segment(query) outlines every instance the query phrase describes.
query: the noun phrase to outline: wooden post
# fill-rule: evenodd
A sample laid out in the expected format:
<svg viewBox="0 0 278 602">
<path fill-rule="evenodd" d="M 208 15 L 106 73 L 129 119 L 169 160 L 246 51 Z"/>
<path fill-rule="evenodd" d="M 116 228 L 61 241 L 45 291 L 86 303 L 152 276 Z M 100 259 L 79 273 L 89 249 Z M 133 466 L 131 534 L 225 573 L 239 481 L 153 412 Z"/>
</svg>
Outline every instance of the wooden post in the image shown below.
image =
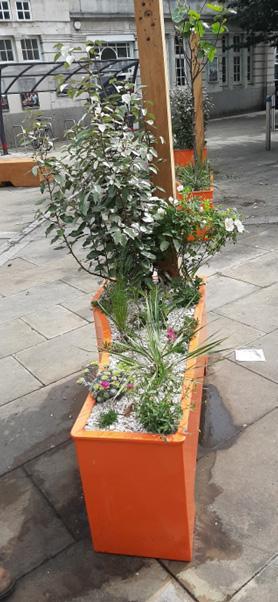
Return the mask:
<svg viewBox="0 0 278 602">
<path fill-rule="evenodd" d="M 156 137 L 162 136 L 165 142 L 163 145 L 159 140 L 156 147 L 159 158 L 164 161 L 158 164 L 158 174 L 153 178 L 155 185 L 162 187 L 165 191 L 167 197 L 176 197 L 175 184 L 175 174 L 171 118 L 168 79 L 163 6 L 162 0 L 134 0 L 135 13 L 139 53 L 141 79 L 143 86 L 143 96 L 148 105 L 148 109 L 154 114 L 155 122 L 155 127 L 151 129 Z"/>
<path fill-rule="evenodd" d="M 203 87 L 201 67 L 198 55 L 198 51 L 199 39 L 197 35 L 192 35 L 190 41 L 191 48 L 192 66 L 193 87 L 194 105 L 195 136 L 195 146 L 194 150 L 198 161 L 202 162 L 203 160 L 204 147 L 205 143 L 204 126 L 203 97 Z"/>
</svg>

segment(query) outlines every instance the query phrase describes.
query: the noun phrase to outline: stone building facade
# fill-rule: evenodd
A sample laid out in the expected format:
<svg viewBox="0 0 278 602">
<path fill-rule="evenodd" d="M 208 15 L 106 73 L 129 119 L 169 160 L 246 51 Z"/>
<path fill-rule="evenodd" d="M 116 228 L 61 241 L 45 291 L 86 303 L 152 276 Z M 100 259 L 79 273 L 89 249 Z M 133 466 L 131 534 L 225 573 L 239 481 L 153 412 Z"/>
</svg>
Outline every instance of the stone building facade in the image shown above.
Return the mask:
<svg viewBox="0 0 278 602">
<path fill-rule="evenodd" d="M 53 60 L 55 43 L 60 42 L 69 47 L 84 44 L 89 39 L 103 41 L 102 58 L 122 58 L 137 57 L 137 47 L 133 0 L 0 0 L 0 63 L 49 61 Z M 213 113 L 217 116 L 260 109 L 264 107 L 266 93 L 272 92 L 274 85 L 274 50 L 262 44 L 254 48 L 242 47 L 245 32 L 232 30 L 219 41 L 217 56 L 213 64 L 207 66 L 204 72 L 204 83 L 213 101 L 215 108 Z M 57 137 L 62 137 L 66 126 L 65 122 L 78 117 L 81 109 L 69 99 L 60 96 L 55 92 L 44 92 L 30 100 L 52 117 L 54 132 Z M 176 40 L 169 9 L 174 4 L 174 0 L 164 0 L 166 39 L 170 86 L 185 85 L 184 60 L 180 47 Z M 9 141 L 13 142 L 16 136 L 17 127 L 26 115 L 30 99 L 26 93 L 32 88 L 34 82 L 30 76 L 30 81 L 19 82 L 19 93 L 2 100 Z"/>
</svg>

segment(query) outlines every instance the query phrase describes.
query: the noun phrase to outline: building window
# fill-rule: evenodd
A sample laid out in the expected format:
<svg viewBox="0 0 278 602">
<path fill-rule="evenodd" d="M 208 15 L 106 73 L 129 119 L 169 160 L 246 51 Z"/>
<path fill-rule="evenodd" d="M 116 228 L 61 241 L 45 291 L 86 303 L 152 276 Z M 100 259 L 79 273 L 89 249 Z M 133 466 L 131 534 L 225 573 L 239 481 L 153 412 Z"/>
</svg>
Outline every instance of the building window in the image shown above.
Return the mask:
<svg viewBox="0 0 278 602">
<path fill-rule="evenodd" d="M 18 20 L 30 20 L 31 18 L 31 11 L 30 2 L 28 1 L 17 1 L 16 4 L 17 16 Z"/>
<path fill-rule="evenodd" d="M 9 1 L 0 1 L 0 20 L 10 20 L 11 16 L 10 12 L 10 8 Z"/>
<path fill-rule="evenodd" d="M 251 44 L 249 39 L 247 39 L 247 84 L 252 83 L 253 79 L 253 47 Z"/>
<path fill-rule="evenodd" d="M 179 86 L 185 86 L 186 82 L 185 69 L 185 64 L 184 49 L 182 40 L 180 40 L 176 35 L 175 42 L 175 55 L 176 77 L 176 85 Z"/>
<path fill-rule="evenodd" d="M 226 86 L 228 79 L 227 69 L 228 65 L 228 55 L 227 40 L 227 36 L 223 36 L 222 39 L 222 84 Z"/>
<path fill-rule="evenodd" d="M 38 39 L 36 38 L 28 38 L 21 40 L 21 45 L 23 60 L 26 61 L 35 61 L 40 60 L 40 53 Z"/>
<path fill-rule="evenodd" d="M 234 52 L 233 59 L 233 79 L 234 83 L 240 83 L 241 81 L 241 40 L 240 35 L 236 35 L 234 36 L 233 37 L 233 54 Z"/>
<path fill-rule="evenodd" d="M 129 42 L 109 42 L 102 46 L 100 50 L 100 58 L 103 60 L 107 60 L 126 59 L 131 57 L 131 48 Z"/>
<path fill-rule="evenodd" d="M 207 67 L 208 69 L 208 83 L 217 83 L 218 81 L 218 57 L 215 57 L 212 62 L 209 62 Z"/>
<path fill-rule="evenodd" d="M 10 62 L 14 61 L 14 55 L 13 50 L 12 43 L 11 39 L 0 39 L 0 62 Z"/>
<path fill-rule="evenodd" d="M 278 80 L 278 47 L 276 47 L 275 50 L 275 60 L 274 71 L 275 69 L 274 74 L 274 79 L 277 80 Z"/>
</svg>

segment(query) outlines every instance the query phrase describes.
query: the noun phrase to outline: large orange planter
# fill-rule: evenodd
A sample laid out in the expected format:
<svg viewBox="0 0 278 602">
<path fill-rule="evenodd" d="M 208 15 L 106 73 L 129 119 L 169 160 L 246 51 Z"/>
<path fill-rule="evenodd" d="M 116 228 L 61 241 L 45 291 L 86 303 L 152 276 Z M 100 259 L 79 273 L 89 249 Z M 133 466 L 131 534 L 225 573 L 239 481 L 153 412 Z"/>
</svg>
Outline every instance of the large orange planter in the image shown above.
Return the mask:
<svg viewBox="0 0 278 602">
<path fill-rule="evenodd" d="M 192 149 L 174 149 L 174 153 L 175 165 L 180 166 L 185 166 L 191 163 L 195 163 L 194 156 L 194 150 Z M 207 159 L 207 148 L 204 148 L 203 155 L 203 160 Z"/>
<path fill-rule="evenodd" d="M 40 179 L 39 175 L 34 176 L 32 172 L 32 168 L 37 164 L 34 159 L 30 157 L 22 157 L 8 156 L 0 158 L 0 184 L 9 183 L 16 187 L 38 187 L 40 184 Z"/>
<path fill-rule="evenodd" d="M 158 435 L 135 433 L 121 433 L 98 431 L 85 431 L 84 427 L 95 403 L 92 397 L 88 396 L 71 433 L 75 443 L 93 544 L 96 551 L 103 552 L 188 561 L 192 560 L 192 552 L 195 510 L 194 489 L 202 391 L 206 361 L 204 357 L 191 360 L 186 370 L 182 396 L 183 416 L 177 433 L 163 438 Z M 105 340 L 112 340 L 108 321 L 98 308 L 94 308 L 94 315 L 97 337 L 100 344 Z M 200 326 L 205 326 L 205 286 L 201 287 L 202 296 L 194 314 Z M 201 328 L 189 345 L 191 350 L 200 345 L 205 337 L 205 328 Z M 106 365 L 109 361 L 109 355 L 103 352 L 100 356 L 100 365 Z M 103 292 L 101 288 L 96 298 Z"/>
</svg>

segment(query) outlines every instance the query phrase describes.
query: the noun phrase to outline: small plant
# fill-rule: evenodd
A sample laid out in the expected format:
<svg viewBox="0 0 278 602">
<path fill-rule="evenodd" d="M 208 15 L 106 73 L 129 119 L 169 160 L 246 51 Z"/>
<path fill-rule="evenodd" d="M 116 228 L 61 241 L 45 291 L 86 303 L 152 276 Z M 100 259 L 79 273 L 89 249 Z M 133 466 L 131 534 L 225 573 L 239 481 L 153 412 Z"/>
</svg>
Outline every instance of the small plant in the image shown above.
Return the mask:
<svg viewBox="0 0 278 602">
<path fill-rule="evenodd" d="M 102 297 L 101 302 L 97 301 L 93 301 L 91 304 L 101 308 L 102 312 L 110 317 L 122 334 L 127 329 L 128 311 L 128 304 L 130 297 L 130 291 L 128 290 L 128 286 L 123 277 L 119 277 L 116 281 L 107 286 L 103 296 Z"/>
<path fill-rule="evenodd" d="M 184 279 L 180 277 L 181 278 L 173 278 L 171 281 L 171 287 L 168 293 L 169 298 L 171 302 L 174 307 L 184 307 L 189 308 L 193 306 L 197 305 L 200 299 L 200 287 L 202 283 L 202 279 L 196 276 L 191 283 L 186 283 Z"/>
<path fill-rule="evenodd" d="M 92 370 L 93 366 L 95 369 L 95 362 L 93 362 L 84 370 L 83 375 L 78 381 L 79 384 L 83 384 L 88 388 L 96 402 L 97 403 L 103 403 L 112 399 L 118 399 L 125 393 L 133 389 L 132 379 L 129 378 L 127 371 L 120 368 L 113 368 L 107 367 L 102 370 L 95 376 L 95 370 Z"/>
<path fill-rule="evenodd" d="M 177 431 L 182 414 L 182 409 L 180 403 L 173 403 L 171 400 L 171 393 L 166 394 L 162 399 L 158 399 L 158 392 L 154 390 L 144 394 L 142 399 L 137 409 L 138 418 L 147 432 L 155 433 L 163 435 L 169 435 L 174 433 Z"/>
<path fill-rule="evenodd" d="M 99 419 L 98 424 L 100 428 L 106 428 L 110 426 L 116 422 L 118 417 L 118 415 L 116 411 L 112 409 L 105 411 L 100 415 Z"/>
<path fill-rule="evenodd" d="M 194 111 L 192 94 L 188 88 L 177 87 L 171 91 L 170 95 L 173 133 L 174 143 L 174 147 L 177 149 L 194 149 Z M 204 116 L 204 124 L 206 129 L 210 114 L 213 108 L 213 104 L 209 98 L 208 94 L 204 92 L 203 104 Z"/>
<path fill-rule="evenodd" d="M 186 165 L 186 166 L 177 168 L 177 176 L 178 180 L 185 191 L 195 191 L 206 190 L 210 188 L 211 184 L 210 178 L 211 178 L 210 166 L 206 163 L 201 163 L 198 161 L 193 164 Z"/>
</svg>

